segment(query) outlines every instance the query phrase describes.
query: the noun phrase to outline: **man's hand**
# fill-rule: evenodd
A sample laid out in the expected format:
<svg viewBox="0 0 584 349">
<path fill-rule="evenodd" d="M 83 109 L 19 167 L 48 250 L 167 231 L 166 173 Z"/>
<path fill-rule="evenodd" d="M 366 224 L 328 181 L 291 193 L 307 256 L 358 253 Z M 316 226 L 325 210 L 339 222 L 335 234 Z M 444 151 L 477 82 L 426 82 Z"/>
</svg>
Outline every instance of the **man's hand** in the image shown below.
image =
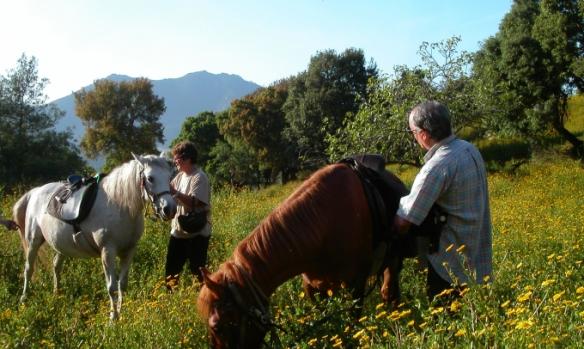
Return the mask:
<svg viewBox="0 0 584 349">
<path fill-rule="evenodd" d="M 407 233 L 412 223 L 404 219 L 398 215 L 396 214 L 393 221 L 392 228 L 392 234 L 395 235 L 403 235 Z"/>
</svg>

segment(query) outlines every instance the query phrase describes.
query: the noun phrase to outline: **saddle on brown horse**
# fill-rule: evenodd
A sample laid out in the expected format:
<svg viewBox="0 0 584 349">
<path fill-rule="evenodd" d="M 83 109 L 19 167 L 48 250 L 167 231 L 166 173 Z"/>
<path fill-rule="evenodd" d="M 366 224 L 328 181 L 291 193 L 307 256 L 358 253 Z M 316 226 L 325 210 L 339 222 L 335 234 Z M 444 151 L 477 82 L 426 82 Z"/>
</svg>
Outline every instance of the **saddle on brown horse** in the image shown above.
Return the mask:
<svg viewBox="0 0 584 349">
<path fill-rule="evenodd" d="M 399 206 L 399 199 L 410 192 L 399 178 L 385 168 L 385 159 L 379 154 L 363 154 L 349 157 L 339 161 L 353 169 L 360 179 L 370 208 L 373 224 L 373 251 L 380 251 L 380 245 L 384 249 L 383 257 L 389 253 L 399 254 L 401 258 L 410 258 L 415 257 L 421 253 L 433 253 L 437 251 L 442 227 L 446 221 L 446 216 L 438 206 L 434 205 L 423 223 L 419 226 L 412 226 L 410 233 L 403 236 L 399 236 L 391 231 L 392 222 Z M 377 273 L 383 261 L 376 260 L 372 269 L 372 273 Z M 375 256 L 378 258 L 383 256 Z"/>
</svg>

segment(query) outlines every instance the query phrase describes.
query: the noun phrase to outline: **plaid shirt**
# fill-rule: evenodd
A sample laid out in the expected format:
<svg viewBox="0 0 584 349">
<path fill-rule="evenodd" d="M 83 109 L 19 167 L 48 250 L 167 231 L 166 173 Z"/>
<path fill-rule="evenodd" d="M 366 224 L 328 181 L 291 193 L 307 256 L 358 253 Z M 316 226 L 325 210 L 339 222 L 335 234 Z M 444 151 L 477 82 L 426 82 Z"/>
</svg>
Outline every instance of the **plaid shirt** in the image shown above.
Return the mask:
<svg viewBox="0 0 584 349">
<path fill-rule="evenodd" d="M 429 262 L 443 279 L 454 284 L 467 283 L 470 278 L 481 284 L 486 276 L 492 277 L 492 256 L 491 223 L 486 172 L 483 160 L 478 150 L 471 144 L 452 135 L 433 146 L 424 157 L 425 163 L 414 181 L 410 194 L 401 198 L 397 214 L 404 219 L 418 226 L 424 219 L 435 202 L 447 215 L 447 221 L 442 231 L 438 252 L 428 255 Z"/>
</svg>

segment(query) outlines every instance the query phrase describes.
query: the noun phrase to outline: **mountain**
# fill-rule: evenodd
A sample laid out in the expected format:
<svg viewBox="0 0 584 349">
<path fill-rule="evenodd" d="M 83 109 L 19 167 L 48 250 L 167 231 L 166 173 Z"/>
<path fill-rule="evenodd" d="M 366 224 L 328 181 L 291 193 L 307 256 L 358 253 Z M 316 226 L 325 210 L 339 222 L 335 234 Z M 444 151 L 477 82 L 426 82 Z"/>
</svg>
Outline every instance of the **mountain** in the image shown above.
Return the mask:
<svg viewBox="0 0 584 349">
<path fill-rule="evenodd" d="M 166 109 L 160 120 L 164 128 L 164 136 L 165 142 L 160 146 L 167 149 L 171 141 L 176 138 L 186 117 L 195 115 L 204 111 L 218 112 L 228 108 L 232 100 L 240 98 L 256 90 L 262 86 L 246 80 L 237 75 L 227 74 L 214 74 L 204 71 L 200 71 L 187 74 L 183 77 L 158 80 L 151 80 L 153 85 L 153 92 L 160 97 L 164 98 Z M 65 112 L 65 116 L 57 122 L 56 129 L 62 131 L 69 127 L 72 129 L 76 143 L 79 144 L 85 130 L 80 119 L 75 114 L 75 107 L 74 96 L 71 94 L 51 102 Z M 135 79 L 124 75 L 113 74 L 105 78 L 117 82 Z M 86 91 L 93 88 L 93 84 L 85 87 Z"/>
</svg>

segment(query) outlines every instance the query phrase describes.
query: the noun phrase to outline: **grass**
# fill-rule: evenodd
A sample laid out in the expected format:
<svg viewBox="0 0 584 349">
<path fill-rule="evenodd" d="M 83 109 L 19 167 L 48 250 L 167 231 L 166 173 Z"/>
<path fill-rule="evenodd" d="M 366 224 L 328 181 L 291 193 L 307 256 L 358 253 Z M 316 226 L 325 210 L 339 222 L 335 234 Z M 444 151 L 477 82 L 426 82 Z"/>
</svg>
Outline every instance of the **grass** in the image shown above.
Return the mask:
<svg viewBox="0 0 584 349">
<path fill-rule="evenodd" d="M 344 290 L 334 298 L 313 303 L 304 298 L 298 277 L 280 286 L 270 301 L 275 319 L 288 332 L 279 334 L 281 342 L 289 348 L 368 348 L 519 347 L 524 348 L 581 347 L 584 342 L 584 223 L 584 169 L 582 163 L 553 153 L 544 157 L 539 156 L 512 171 L 489 173 L 494 245 L 494 282 L 486 286 L 472 287 L 465 297 L 446 307 L 429 304 L 424 295 L 424 274 L 415 267 L 413 261 L 407 261 L 402 277 L 403 304 L 395 311 L 384 307 L 376 289 L 367 299 L 363 317 L 356 321 L 344 310 L 351 305 Z M 139 244 L 130 274 L 130 283 L 120 320 L 111 324 L 108 318 L 109 307 L 102 269 L 99 260 L 68 260 L 64 268 L 61 293 L 52 294 L 51 252 L 47 247 L 41 253 L 33 279 L 31 295 L 25 304 L 19 304 L 24 260 L 18 234 L 0 229 L 0 348 L 206 348 L 206 329 L 196 315 L 195 302 L 200 285 L 186 274 L 175 292 L 169 295 L 163 284 L 163 272 L 169 224 L 147 219 L 145 233 Z M 214 269 L 229 256 L 238 242 L 300 183 L 296 182 L 282 186 L 278 185 L 257 191 L 224 191 L 213 194 L 213 237 L 210 244 L 210 270 Z M 570 119 L 567 127 L 581 136 L 584 130 L 583 101 L 581 97 L 570 108 L 578 117 Z M 394 165 L 391 169 L 407 183 L 411 183 L 418 170 Z M 0 214 L 8 217 L 16 196 L 4 196 L 0 202 Z M 324 317 L 327 321 L 316 325 Z"/>
<path fill-rule="evenodd" d="M 424 296 L 424 275 L 408 262 L 401 278 L 404 304 L 394 312 L 382 306 L 377 290 L 368 298 L 362 320 L 354 321 L 343 310 L 350 304 L 344 295 L 314 304 L 304 299 L 298 278 L 291 280 L 280 287 L 272 298 L 272 311 L 278 322 L 289 332 L 280 334 L 280 340 L 288 347 L 306 348 L 361 347 L 521 347 L 578 347 L 584 340 L 584 274 L 583 270 L 584 248 L 581 238 L 584 234 L 584 170 L 579 162 L 564 158 L 534 162 L 524 166 L 516 174 L 498 173 L 489 176 L 493 221 L 495 282 L 489 286 L 475 287 L 461 300 L 447 308 L 429 305 Z M 112 348 L 117 347 L 139 348 L 206 347 L 204 326 L 197 317 L 195 303 L 199 285 L 186 274 L 176 293 L 167 294 L 162 282 L 168 225 L 147 219 L 146 232 L 139 245 L 130 276 L 130 284 L 120 321 L 111 325 L 108 319 L 108 303 L 100 262 L 96 260 L 69 260 L 65 266 L 62 292 L 53 296 L 49 250 L 44 251 L 34 276 L 32 293 L 27 303 L 22 305 L 17 302 L 22 286 L 23 257 L 17 233 L 0 231 L 0 303 L 0 347 Z M 274 186 L 260 191 L 220 192 L 213 197 L 214 234 L 210 248 L 210 268 L 214 269 L 229 256 L 236 244 L 299 183 L 293 183 L 283 186 Z M 396 172 L 409 183 L 416 172 L 403 167 Z M 8 197 L 2 203 L 2 213 L 7 214 L 16 198 Z M 310 325 L 327 316 L 328 322 L 309 331 Z"/>
</svg>

